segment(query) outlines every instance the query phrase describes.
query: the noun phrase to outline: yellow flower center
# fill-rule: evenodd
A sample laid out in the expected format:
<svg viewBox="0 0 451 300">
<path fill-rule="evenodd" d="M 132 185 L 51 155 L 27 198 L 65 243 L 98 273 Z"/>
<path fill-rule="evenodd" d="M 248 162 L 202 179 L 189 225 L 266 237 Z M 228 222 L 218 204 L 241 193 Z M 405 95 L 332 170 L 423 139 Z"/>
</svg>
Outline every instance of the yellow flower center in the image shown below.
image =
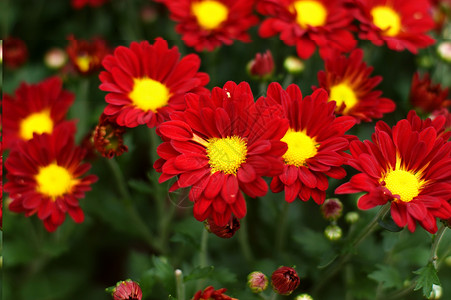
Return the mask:
<svg viewBox="0 0 451 300">
<path fill-rule="evenodd" d="M 78 67 L 82 72 L 86 72 L 89 70 L 91 61 L 92 61 L 92 57 L 88 55 L 80 55 L 82 56 L 77 56 L 76 60 L 75 64 L 76 63 Z"/>
<path fill-rule="evenodd" d="M 301 27 L 305 28 L 309 25 L 313 27 L 321 26 L 325 24 L 327 17 L 327 11 L 323 4 L 317 1 L 304 0 L 294 2 L 293 6 L 297 16 L 297 22 Z"/>
<path fill-rule="evenodd" d="M 386 187 L 392 194 L 396 194 L 400 196 L 400 200 L 404 202 L 409 202 L 418 195 L 422 184 L 415 175 L 408 171 L 400 170 L 392 170 L 387 173 L 384 179 Z"/>
<path fill-rule="evenodd" d="M 129 97 L 132 101 L 134 105 L 144 111 L 148 111 L 150 110 L 155 111 L 160 108 L 167 105 L 168 101 L 170 97 L 170 92 L 168 88 L 163 84 L 159 82 L 149 78 L 140 78 L 142 79 L 135 78 L 134 83 L 133 90 L 129 93 Z"/>
<path fill-rule="evenodd" d="M 201 27 L 207 30 L 211 30 L 215 29 L 221 25 L 228 17 L 228 10 L 227 6 L 220 2 L 211 0 L 205 0 L 207 1 L 194 2 L 192 5 L 192 11 Z"/>
<path fill-rule="evenodd" d="M 330 91 L 330 95 L 329 99 L 332 100 L 336 101 L 336 105 L 337 109 L 344 103 L 346 106 L 343 112 L 345 113 L 355 105 L 357 104 L 358 100 L 353 90 L 350 86 L 345 83 L 341 83 L 339 84 L 331 87 Z"/>
<path fill-rule="evenodd" d="M 288 148 L 286 152 L 283 157 L 286 164 L 291 165 L 298 167 L 306 165 L 306 160 L 310 158 L 316 156 L 317 152 L 318 145 L 315 140 L 303 132 L 295 131 L 290 128 L 285 135 L 281 140 L 287 144 Z"/>
<path fill-rule="evenodd" d="M 401 20 L 399 14 L 389 7 L 385 6 L 376 6 L 371 10 L 371 14 L 373 18 L 373 23 L 382 30 L 385 31 L 385 35 L 392 36 L 396 36 L 399 32 L 401 28 Z"/>
<path fill-rule="evenodd" d="M 31 114 L 25 118 L 20 122 L 19 130 L 19 134 L 22 139 L 27 140 L 31 139 L 33 137 L 33 133 L 41 134 L 44 133 L 51 133 L 53 130 L 53 121 L 51 118 L 49 109 L 43 111 Z"/>
<path fill-rule="evenodd" d="M 208 140 L 208 144 L 206 148 L 207 155 L 209 158 L 209 164 L 211 168 L 211 172 L 214 173 L 218 171 L 221 171 L 226 174 L 236 174 L 241 164 L 245 162 L 247 153 L 247 144 L 245 140 L 238 136 L 230 136 L 232 137 L 220 138 L 212 138 Z"/>
<path fill-rule="evenodd" d="M 40 168 L 38 174 L 36 175 L 37 187 L 37 191 L 45 195 L 49 196 L 53 199 L 66 193 L 70 191 L 74 184 L 76 184 L 77 180 L 73 179 L 72 175 L 66 168 L 59 166 L 55 163 L 52 163 L 48 165 Z"/>
</svg>

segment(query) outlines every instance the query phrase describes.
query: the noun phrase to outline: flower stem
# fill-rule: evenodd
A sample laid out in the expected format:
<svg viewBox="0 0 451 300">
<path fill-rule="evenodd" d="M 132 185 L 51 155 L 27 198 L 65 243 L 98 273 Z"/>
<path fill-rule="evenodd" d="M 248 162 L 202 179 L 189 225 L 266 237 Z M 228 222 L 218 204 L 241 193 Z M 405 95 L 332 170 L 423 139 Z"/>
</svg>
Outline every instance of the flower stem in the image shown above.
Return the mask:
<svg viewBox="0 0 451 300">
<path fill-rule="evenodd" d="M 440 242 L 446 231 L 447 227 L 443 223 L 442 226 L 441 226 L 433 237 L 433 241 L 430 254 L 429 261 L 430 262 L 433 264 L 435 269 L 437 269 L 437 264 L 438 256 L 437 254 Z"/>
<path fill-rule="evenodd" d="M 379 219 L 383 219 L 385 215 L 389 212 L 391 203 L 389 202 L 383 206 L 372 220 L 360 233 L 350 245 L 352 246 L 348 250 L 342 253 L 339 261 L 334 264 L 329 271 L 325 272 L 325 275 L 322 279 L 312 290 L 313 295 L 317 294 L 326 283 L 338 273 L 341 269 L 349 260 L 352 256 L 353 250 L 369 235 L 377 228 Z"/>
<path fill-rule="evenodd" d="M 185 285 L 183 279 L 183 274 L 181 270 L 180 269 L 176 269 L 174 273 L 175 275 L 176 280 L 176 284 L 177 300 L 185 300 Z"/>
<path fill-rule="evenodd" d="M 238 231 L 238 239 L 242 253 L 246 261 L 249 265 L 252 265 L 253 261 L 253 257 L 251 249 L 249 242 L 249 239 L 247 229 L 247 225 L 246 218 L 244 218 L 240 220 L 240 228 Z"/>
<path fill-rule="evenodd" d="M 283 250 L 285 239 L 287 223 L 287 216 L 289 209 L 289 205 L 291 204 L 285 201 L 284 201 L 282 209 L 279 216 L 279 220 L 276 232 L 275 241 L 275 253 L 279 253 Z"/>
<path fill-rule="evenodd" d="M 207 229 L 204 228 L 202 232 L 201 243 L 200 253 L 199 258 L 199 266 L 201 267 L 205 267 L 208 265 L 207 258 L 208 239 L 208 237 L 209 233 Z"/>
<path fill-rule="evenodd" d="M 116 182 L 116 185 L 119 191 L 120 195 L 130 219 L 141 233 L 143 237 L 149 246 L 159 252 L 161 252 L 161 247 L 154 242 L 153 236 L 145 223 L 133 204 L 131 196 L 129 191 L 125 183 L 125 179 L 118 164 L 114 158 L 110 158 L 112 159 L 107 159 L 108 164 L 112 172 Z"/>
</svg>

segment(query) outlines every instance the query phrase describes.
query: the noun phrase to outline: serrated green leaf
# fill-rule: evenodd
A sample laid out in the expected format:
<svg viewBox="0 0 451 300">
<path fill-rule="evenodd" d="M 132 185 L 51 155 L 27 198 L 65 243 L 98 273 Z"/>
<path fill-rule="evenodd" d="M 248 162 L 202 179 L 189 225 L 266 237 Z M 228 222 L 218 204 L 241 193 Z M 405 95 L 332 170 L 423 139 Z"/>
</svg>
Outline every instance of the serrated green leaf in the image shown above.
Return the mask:
<svg viewBox="0 0 451 300">
<path fill-rule="evenodd" d="M 428 265 L 417 270 L 412 273 L 419 275 L 417 280 L 416 281 L 416 285 L 414 290 L 418 290 L 422 288 L 423 294 L 426 298 L 427 297 L 429 296 L 432 290 L 433 286 L 433 284 L 440 285 L 440 281 L 435 268 L 432 263 L 429 263 Z"/>
<path fill-rule="evenodd" d="M 373 272 L 368 275 L 369 278 L 381 283 L 384 288 L 401 288 L 403 284 L 402 279 L 397 269 L 391 266 L 381 265 L 377 265 L 378 270 L 377 270 Z"/>
<path fill-rule="evenodd" d="M 186 282 L 192 280 L 202 279 L 205 278 L 210 277 L 213 272 L 214 268 L 213 266 L 209 266 L 205 267 L 197 267 L 192 271 L 188 275 L 184 276 L 184 282 Z"/>
</svg>

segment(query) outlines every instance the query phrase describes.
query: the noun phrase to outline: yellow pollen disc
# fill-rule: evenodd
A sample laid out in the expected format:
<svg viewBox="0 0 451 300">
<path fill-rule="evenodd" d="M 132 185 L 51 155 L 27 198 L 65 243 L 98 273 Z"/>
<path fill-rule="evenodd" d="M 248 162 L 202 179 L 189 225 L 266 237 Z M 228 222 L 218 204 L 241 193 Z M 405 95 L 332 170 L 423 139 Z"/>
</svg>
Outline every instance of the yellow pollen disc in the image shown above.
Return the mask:
<svg viewBox="0 0 451 300">
<path fill-rule="evenodd" d="M 207 1 L 194 2 L 191 7 L 193 13 L 197 20 L 199 25 L 203 28 L 207 30 L 211 30 L 215 29 L 221 25 L 228 17 L 228 10 L 227 6 L 220 2 L 211 0 L 205 0 Z"/>
<path fill-rule="evenodd" d="M 170 92 L 168 88 L 163 84 L 159 82 L 149 78 L 143 78 L 139 79 L 135 78 L 134 81 L 134 85 L 132 90 L 129 94 L 129 97 L 132 101 L 134 105 L 144 111 L 148 111 L 150 110 L 155 111 L 160 108 L 166 106 L 169 100 L 170 96 Z"/>
<path fill-rule="evenodd" d="M 89 70 L 91 61 L 92 61 L 92 57 L 88 55 L 80 55 L 82 56 L 77 56 L 76 61 L 76 63 L 78 67 L 82 72 L 86 72 Z"/>
<path fill-rule="evenodd" d="M 321 26 L 326 23 L 327 15 L 327 11 L 323 4 L 317 1 L 305 0 L 295 1 L 293 5 L 297 15 L 297 22 L 301 27 L 306 28 L 308 24 L 313 27 Z"/>
<path fill-rule="evenodd" d="M 52 163 L 47 166 L 40 168 L 38 173 L 36 176 L 37 187 L 37 191 L 54 199 L 59 196 L 63 195 L 71 190 L 73 186 L 78 180 L 73 179 L 71 174 L 66 168 L 59 166 L 55 163 Z"/>
<path fill-rule="evenodd" d="M 371 14 L 373 18 L 373 23 L 382 30 L 387 30 L 384 35 L 392 36 L 396 36 L 399 32 L 401 28 L 401 20 L 399 14 L 389 7 L 385 6 L 376 6 L 371 10 Z"/>
<path fill-rule="evenodd" d="M 358 100 L 353 90 L 350 86 L 345 83 L 341 83 L 339 84 L 331 87 L 330 90 L 330 95 L 329 99 L 335 101 L 336 101 L 336 105 L 337 109 L 344 103 L 346 106 L 344 110 L 345 113 L 355 105 L 357 104 Z"/>
<path fill-rule="evenodd" d="M 315 140 L 303 132 L 295 131 L 290 128 L 285 135 L 281 140 L 287 144 L 288 148 L 286 152 L 283 157 L 286 164 L 291 165 L 298 167 L 306 165 L 306 160 L 313 157 L 317 154 L 317 150 L 318 144 L 316 144 Z"/>
<path fill-rule="evenodd" d="M 45 133 L 51 133 L 53 130 L 53 121 L 50 115 L 50 111 L 44 109 L 44 111 L 31 114 L 25 118 L 20 122 L 19 131 L 20 137 L 25 140 L 28 140 L 32 138 L 34 133 L 40 134 Z"/>
<path fill-rule="evenodd" d="M 247 144 L 245 140 L 238 136 L 231 136 L 233 137 L 219 138 L 212 138 L 208 140 L 208 144 L 206 148 L 207 155 L 209 159 L 209 164 L 211 169 L 211 173 L 214 173 L 218 171 L 221 171 L 226 174 L 236 174 L 241 164 L 245 162 L 247 153 Z"/>
<path fill-rule="evenodd" d="M 418 195 L 422 184 L 415 175 L 407 171 L 401 170 L 392 170 L 386 174 L 384 179 L 386 187 L 392 194 L 396 194 L 400 196 L 400 200 L 404 202 L 409 202 Z"/>
</svg>

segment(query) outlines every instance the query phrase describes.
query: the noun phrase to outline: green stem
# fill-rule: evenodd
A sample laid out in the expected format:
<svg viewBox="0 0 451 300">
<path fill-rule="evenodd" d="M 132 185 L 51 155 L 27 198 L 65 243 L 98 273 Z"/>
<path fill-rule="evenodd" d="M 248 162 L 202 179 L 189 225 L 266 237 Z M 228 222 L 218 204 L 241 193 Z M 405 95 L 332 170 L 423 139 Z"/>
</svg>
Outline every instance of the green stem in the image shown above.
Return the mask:
<svg viewBox="0 0 451 300">
<path fill-rule="evenodd" d="M 108 164 L 111 169 L 116 182 L 117 187 L 126 210 L 129 215 L 130 220 L 134 223 L 137 228 L 141 233 L 143 237 L 149 246 L 159 252 L 163 251 L 162 250 L 159 244 L 156 244 L 152 235 L 147 226 L 133 204 L 132 198 L 128 189 L 124 182 L 126 182 L 121 170 L 118 164 L 114 158 L 110 158 L 112 159 L 107 159 Z"/>
<path fill-rule="evenodd" d="M 181 270 L 180 269 L 176 269 L 174 273 L 175 275 L 176 280 L 176 284 L 177 300 L 185 300 L 185 285 L 183 279 L 183 274 Z"/>
<path fill-rule="evenodd" d="M 283 249 L 284 245 L 286 232 L 288 215 L 289 207 L 290 203 L 284 201 L 282 209 L 279 215 L 279 220 L 276 232 L 275 241 L 275 253 L 281 253 Z"/>
<path fill-rule="evenodd" d="M 251 249 L 249 242 L 249 239 L 247 229 L 247 223 L 246 218 L 244 218 L 240 220 L 240 228 L 238 231 L 238 239 L 242 253 L 246 261 L 249 265 L 252 265 L 253 261 L 253 257 Z"/>
<path fill-rule="evenodd" d="M 271 297 L 270 300 L 276 300 L 278 298 L 278 294 L 274 292 Z"/>
<path fill-rule="evenodd" d="M 201 268 L 204 267 L 208 266 L 207 258 L 208 244 L 208 238 L 209 234 L 208 230 L 204 228 L 202 232 L 201 242 L 201 246 L 199 258 L 199 265 Z"/>
<path fill-rule="evenodd" d="M 352 243 L 350 249 L 342 254 L 339 261 L 331 267 L 331 268 L 313 289 L 312 294 L 316 295 L 326 283 L 338 273 L 341 269 L 349 260 L 353 254 L 353 250 L 369 235 L 377 228 L 378 224 L 378 220 L 383 218 L 389 212 L 391 203 L 389 202 L 382 207 L 377 214 L 367 226 L 366 226 Z"/>
<path fill-rule="evenodd" d="M 433 243 L 431 247 L 430 257 L 429 258 L 429 262 L 433 263 L 435 269 L 437 269 L 437 264 L 438 256 L 437 254 L 440 242 L 446 231 L 447 228 L 448 227 L 443 224 L 442 225 L 438 230 L 433 238 Z"/>
</svg>

